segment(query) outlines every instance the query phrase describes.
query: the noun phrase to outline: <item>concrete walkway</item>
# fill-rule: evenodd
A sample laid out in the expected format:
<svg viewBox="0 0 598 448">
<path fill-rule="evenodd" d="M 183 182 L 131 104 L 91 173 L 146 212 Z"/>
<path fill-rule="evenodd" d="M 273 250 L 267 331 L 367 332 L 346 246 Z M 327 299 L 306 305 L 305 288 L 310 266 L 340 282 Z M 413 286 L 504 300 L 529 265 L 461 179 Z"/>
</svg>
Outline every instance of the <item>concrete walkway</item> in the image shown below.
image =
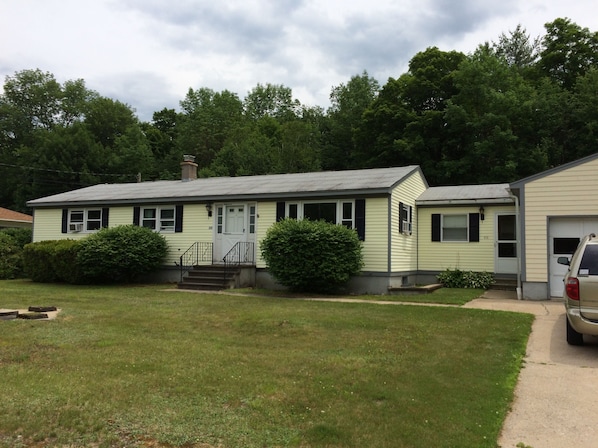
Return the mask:
<svg viewBox="0 0 598 448">
<path fill-rule="evenodd" d="M 562 300 L 540 301 L 520 301 L 489 290 L 480 298 L 466 304 L 465 308 L 489 309 L 531 313 L 536 316 L 528 343 L 526 355 L 516 388 L 513 406 L 505 421 L 498 443 L 503 448 L 527 447 L 540 448 L 563 448 L 568 447 L 585 448 L 598 447 L 598 339 L 586 337 L 584 347 L 569 346 L 566 342 L 564 306 Z"/>
</svg>

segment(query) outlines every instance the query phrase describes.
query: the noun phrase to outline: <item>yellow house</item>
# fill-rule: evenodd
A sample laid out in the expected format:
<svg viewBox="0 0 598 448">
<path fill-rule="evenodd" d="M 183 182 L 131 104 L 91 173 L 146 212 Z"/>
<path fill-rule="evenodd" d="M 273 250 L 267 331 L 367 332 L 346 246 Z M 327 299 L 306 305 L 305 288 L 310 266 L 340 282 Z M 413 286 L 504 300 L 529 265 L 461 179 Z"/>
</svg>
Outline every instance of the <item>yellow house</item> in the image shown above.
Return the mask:
<svg viewBox="0 0 598 448">
<path fill-rule="evenodd" d="M 571 254 L 582 236 L 598 229 L 598 153 L 510 184 L 429 187 L 420 168 L 415 166 L 345 171 L 196 179 L 197 166 L 190 157 L 182 162 L 182 180 L 98 185 L 30 201 L 28 205 L 34 209 L 34 241 L 65 238 L 81 238 L 103 227 L 132 224 L 148 227 L 164 235 L 169 245 L 168 260 L 160 278 L 172 281 L 180 279 L 187 266 L 228 264 L 231 259 L 251 269 L 243 283 L 266 287 L 276 286 L 260 256 L 259 244 L 272 224 L 285 217 L 320 219 L 354 228 L 362 241 L 365 265 L 360 275 L 351 280 L 350 289 L 358 293 L 387 293 L 391 289 L 415 284 L 434 283 L 439 273 L 447 269 L 484 271 L 516 280 L 519 298 L 542 299 L 562 296 L 565 268 L 556 262 L 557 257 Z"/>
<path fill-rule="evenodd" d="M 242 283 L 268 287 L 274 284 L 260 255 L 259 244 L 272 224 L 285 217 L 320 219 L 354 228 L 363 242 L 364 265 L 361 275 L 351 280 L 350 289 L 355 292 L 386 293 L 389 288 L 414 283 L 417 275 L 417 253 L 415 200 L 428 186 L 420 168 L 416 166 L 346 171 L 196 179 L 197 166 L 189 156 L 182 164 L 182 177 L 180 181 L 161 181 L 123 184 L 102 184 L 29 201 L 28 205 L 34 209 L 35 222 L 33 236 L 34 241 L 68 238 L 82 238 L 103 227 L 133 224 L 148 227 L 164 235 L 170 247 L 167 262 L 161 272 L 161 280 L 175 281 L 190 266 L 237 263 L 253 271 L 245 275 Z"/>
</svg>

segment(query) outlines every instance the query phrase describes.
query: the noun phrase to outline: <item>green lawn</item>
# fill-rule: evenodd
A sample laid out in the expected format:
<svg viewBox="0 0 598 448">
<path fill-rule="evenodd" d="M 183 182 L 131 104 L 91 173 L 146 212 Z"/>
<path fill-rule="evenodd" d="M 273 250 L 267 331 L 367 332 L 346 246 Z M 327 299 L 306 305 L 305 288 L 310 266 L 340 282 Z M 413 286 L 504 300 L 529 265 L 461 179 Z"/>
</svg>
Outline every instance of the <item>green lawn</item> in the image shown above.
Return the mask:
<svg viewBox="0 0 598 448">
<path fill-rule="evenodd" d="M 85 287 L 34 284 L 22 281 L 0 281 L 0 308 L 26 307 L 30 305 L 56 305 L 64 310 L 55 321 L 0 320 L 0 375 L 3 393 L 0 402 L 0 447 L 36 446 L 163 447 L 177 446 L 194 447 L 496 447 L 497 436 L 510 403 L 532 321 L 531 315 L 447 307 L 383 306 L 364 303 L 338 303 L 165 291 L 163 286 Z"/>
</svg>

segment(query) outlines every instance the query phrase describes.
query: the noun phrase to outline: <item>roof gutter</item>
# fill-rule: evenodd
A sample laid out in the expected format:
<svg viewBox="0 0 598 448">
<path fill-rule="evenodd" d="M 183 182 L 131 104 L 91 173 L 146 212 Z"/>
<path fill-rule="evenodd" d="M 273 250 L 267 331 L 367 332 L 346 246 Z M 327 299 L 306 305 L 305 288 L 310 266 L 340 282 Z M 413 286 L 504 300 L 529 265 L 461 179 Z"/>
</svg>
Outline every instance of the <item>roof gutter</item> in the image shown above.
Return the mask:
<svg viewBox="0 0 598 448">
<path fill-rule="evenodd" d="M 470 205 L 485 204 L 483 205 L 496 204 L 498 205 L 503 204 L 512 204 L 514 200 L 510 197 L 508 198 L 490 198 L 468 199 L 457 199 L 435 200 L 416 200 L 416 205 L 425 207 L 426 206 L 430 207 L 433 206 L 449 206 L 466 205 Z"/>
</svg>

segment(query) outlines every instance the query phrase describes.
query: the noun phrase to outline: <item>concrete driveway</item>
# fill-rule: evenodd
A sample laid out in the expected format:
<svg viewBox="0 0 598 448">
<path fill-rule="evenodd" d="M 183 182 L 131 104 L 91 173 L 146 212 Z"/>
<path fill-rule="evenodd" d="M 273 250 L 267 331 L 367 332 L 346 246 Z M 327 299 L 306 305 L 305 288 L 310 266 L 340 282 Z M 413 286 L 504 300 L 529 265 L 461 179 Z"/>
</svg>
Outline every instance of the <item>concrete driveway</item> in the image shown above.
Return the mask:
<svg viewBox="0 0 598 448">
<path fill-rule="evenodd" d="M 528 343 L 526 355 L 515 392 L 515 398 L 512 409 L 505 421 L 498 443 L 503 448 L 527 447 L 539 448 L 598 447 L 598 339 L 585 336 L 585 345 L 580 347 L 570 346 L 566 343 L 564 306 L 561 300 L 541 301 L 520 301 L 489 292 L 487 296 L 468 303 L 465 307 L 532 313 L 536 316 Z"/>
</svg>

